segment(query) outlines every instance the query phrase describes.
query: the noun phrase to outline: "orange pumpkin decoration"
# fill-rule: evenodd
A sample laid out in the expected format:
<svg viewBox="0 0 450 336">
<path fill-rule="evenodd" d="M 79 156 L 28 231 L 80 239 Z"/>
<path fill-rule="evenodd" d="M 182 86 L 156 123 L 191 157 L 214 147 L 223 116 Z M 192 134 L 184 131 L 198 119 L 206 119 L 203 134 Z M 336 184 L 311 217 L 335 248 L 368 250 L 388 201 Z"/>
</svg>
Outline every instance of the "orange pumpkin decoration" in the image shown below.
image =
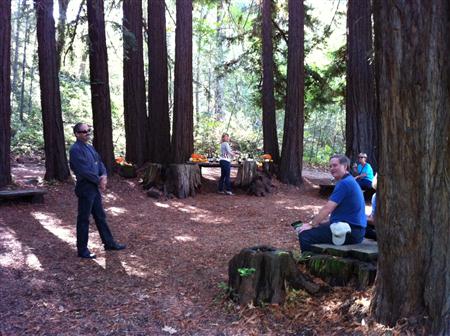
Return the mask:
<svg viewBox="0 0 450 336">
<path fill-rule="evenodd" d="M 263 154 L 261 157 L 261 158 L 267 160 L 265 159 L 269 160 L 272 160 L 272 158 L 271 154 Z"/>
</svg>

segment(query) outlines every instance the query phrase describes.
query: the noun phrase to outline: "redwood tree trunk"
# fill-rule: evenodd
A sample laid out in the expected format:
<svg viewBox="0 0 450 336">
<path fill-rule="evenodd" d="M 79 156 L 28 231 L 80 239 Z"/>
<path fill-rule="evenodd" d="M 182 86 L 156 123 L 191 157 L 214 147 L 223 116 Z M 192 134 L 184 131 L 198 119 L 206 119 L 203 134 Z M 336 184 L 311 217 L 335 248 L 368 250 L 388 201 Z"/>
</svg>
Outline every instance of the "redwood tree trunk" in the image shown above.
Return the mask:
<svg viewBox="0 0 450 336">
<path fill-rule="evenodd" d="M 89 49 L 90 74 L 92 113 L 93 111 L 94 137 L 93 142 L 94 146 L 100 155 L 106 167 L 108 174 L 112 172 L 114 158 L 113 151 L 112 128 L 111 108 L 110 97 L 106 42 L 105 33 L 104 6 L 102 0 L 88 0 L 87 5 L 88 18 Z"/>
<path fill-rule="evenodd" d="M 375 94 L 375 80 L 372 62 L 373 47 L 372 38 L 371 5 L 371 0 L 348 0 L 347 27 L 347 50 L 348 54 L 347 63 L 346 113 L 346 153 L 348 157 L 354 161 L 357 161 L 358 153 L 363 152 L 367 153 L 369 162 L 376 171 L 378 167 L 378 138 L 379 118 L 376 107 Z"/>
<path fill-rule="evenodd" d="M 59 15 L 57 31 L 58 31 L 57 42 L 57 61 L 58 71 L 60 70 L 61 66 L 61 59 L 63 51 L 65 44 L 66 31 L 67 11 L 68 5 L 70 0 L 58 0 L 59 10 Z"/>
<path fill-rule="evenodd" d="M 149 0 L 148 5 L 148 28 L 149 62 L 148 107 L 149 105 L 149 147 L 149 161 L 159 163 L 165 163 L 169 162 L 170 156 L 170 126 L 168 98 L 168 79 L 167 56 L 166 30 L 165 9 L 165 0 Z"/>
<path fill-rule="evenodd" d="M 430 322 L 430 335 L 450 335 L 450 210 L 449 201 L 450 179 L 450 142 L 449 138 L 450 120 L 450 39 L 450 3 L 446 0 L 404 2 L 400 7 L 393 1 L 381 0 L 375 3 L 375 26 L 378 99 L 381 117 L 379 187 L 377 230 L 379 250 L 379 262 L 375 296 L 372 303 L 372 309 L 379 322 L 394 325 L 399 318 L 421 317 Z"/>
<path fill-rule="evenodd" d="M 145 162 L 147 151 L 147 122 L 144 67 L 143 59 L 142 16 L 142 0 L 125 0 L 123 1 L 124 57 L 124 78 L 123 82 L 124 92 L 124 113 L 125 125 L 126 147 L 126 160 L 135 163 L 139 166 Z"/>
<path fill-rule="evenodd" d="M 66 180 L 69 176 L 69 171 L 65 147 L 63 124 L 62 118 L 61 103 L 57 65 L 55 34 L 55 22 L 53 16 L 53 0 L 35 0 L 35 4 L 37 21 L 37 31 L 40 81 L 41 96 L 42 118 L 44 130 L 45 156 L 45 162 L 46 168 L 45 179 L 50 180 L 54 179 L 62 181 Z"/>
<path fill-rule="evenodd" d="M 282 182 L 294 185 L 300 185 L 302 181 L 303 134 L 304 122 L 304 9 L 303 0 L 289 0 L 289 28 L 288 51 L 287 88 L 286 105 L 282 154 L 279 172 L 279 178 Z"/>
<path fill-rule="evenodd" d="M 11 134 L 10 130 L 11 116 L 11 107 L 10 100 L 11 86 L 10 73 L 11 31 L 11 0 L 5 0 L 0 2 L 0 188 L 12 182 L 11 181 L 10 150 L 10 142 Z"/>
<path fill-rule="evenodd" d="M 262 96 L 263 118 L 263 128 L 264 152 L 272 155 L 274 162 L 278 163 L 279 159 L 279 150 L 277 132 L 275 110 L 274 85 L 274 67 L 273 52 L 272 29 L 272 23 L 271 19 L 272 15 L 272 0 L 263 0 L 262 17 L 262 36 L 263 52 L 262 56 L 263 66 L 263 79 Z"/>
<path fill-rule="evenodd" d="M 192 72 L 192 0 L 177 0 L 176 3 L 176 29 L 175 64 L 174 95 L 174 109 L 173 124 L 172 147 L 172 163 L 183 163 L 187 161 L 193 151 L 193 94 L 192 81 L 193 77 Z"/>
</svg>

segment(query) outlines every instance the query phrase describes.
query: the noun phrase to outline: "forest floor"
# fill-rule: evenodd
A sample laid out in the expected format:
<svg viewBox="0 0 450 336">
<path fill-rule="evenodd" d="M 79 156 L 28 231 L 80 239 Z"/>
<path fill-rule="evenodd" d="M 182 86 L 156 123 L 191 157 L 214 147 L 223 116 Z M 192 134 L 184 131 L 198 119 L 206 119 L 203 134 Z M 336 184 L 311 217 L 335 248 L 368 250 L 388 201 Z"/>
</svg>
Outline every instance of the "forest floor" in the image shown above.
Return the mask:
<svg viewBox="0 0 450 336">
<path fill-rule="evenodd" d="M 382 335 L 389 330 L 371 321 L 367 313 L 372 290 L 358 291 L 349 287 L 335 287 L 328 293 L 314 298 L 302 291 L 290 291 L 285 305 L 269 305 L 265 307 L 237 306 L 226 298 L 222 285 L 228 281 L 228 261 L 243 248 L 263 244 L 283 249 L 299 251 L 298 241 L 289 224 L 295 220 L 310 218 L 327 200 L 318 196 L 318 182 L 331 178 L 329 174 L 315 170 L 305 170 L 306 183 L 300 188 L 286 186 L 275 182 L 276 192 L 266 197 L 254 197 L 239 192 L 234 196 L 215 194 L 218 169 L 204 169 L 202 192 L 194 198 L 160 201 L 147 197 L 136 179 L 111 178 L 103 199 L 110 226 L 117 241 L 127 244 L 127 250 L 104 252 L 94 224 L 91 228 L 89 247 L 98 257 L 94 260 L 83 260 L 76 256 L 75 224 L 77 212 L 77 202 L 71 183 L 44 184 L 48 191 L 43 204 L 14 203 L 0 205 L 0 335 L 290 335 Z M 12 171 L 18 186 L 33 187 L 41 183 L 44 171 L 42 166 L 35 164 L 15 164 Z M 391 335 L 399 332 L 394 329 L 387 333 Z"/>
</svg>

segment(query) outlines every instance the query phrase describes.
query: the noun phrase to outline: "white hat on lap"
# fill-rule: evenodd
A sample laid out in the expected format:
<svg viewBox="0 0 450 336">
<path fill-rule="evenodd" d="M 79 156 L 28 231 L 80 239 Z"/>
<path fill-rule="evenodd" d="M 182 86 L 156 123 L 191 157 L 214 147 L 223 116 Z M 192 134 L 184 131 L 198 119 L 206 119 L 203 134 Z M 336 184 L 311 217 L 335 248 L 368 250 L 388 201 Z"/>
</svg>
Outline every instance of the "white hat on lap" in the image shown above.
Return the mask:
<svg viewBox="0 0 450 336">
<path fill-rule="evenodd" d="M 343 245 L 346 239 L 346 237 L 347 233 L 351 232 L 351 228 L 348 223 L 342 222 L 337 222 L 330 225 L 330 229 L 332 233 L 332 241 L 334 245 Z"/>
</svg>

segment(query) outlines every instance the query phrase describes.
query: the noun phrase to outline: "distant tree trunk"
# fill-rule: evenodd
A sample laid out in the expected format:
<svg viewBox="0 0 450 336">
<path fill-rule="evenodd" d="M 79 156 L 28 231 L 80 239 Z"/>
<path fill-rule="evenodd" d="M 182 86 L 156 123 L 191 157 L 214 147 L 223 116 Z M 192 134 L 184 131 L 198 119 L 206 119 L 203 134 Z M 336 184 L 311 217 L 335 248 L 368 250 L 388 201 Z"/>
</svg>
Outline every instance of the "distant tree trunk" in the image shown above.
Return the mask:
<svg viewBox="0 0 450 336">
<path fill-rule="evenodd" d="M 27 14 L 25 21 L 25 35 L 23 51 L 22 64 L 22 77 L 21 84 L 20 97 L 19 114 L 19 118 L 22 124 L 24 122 L 24 118 L 23 114 L 24 110 L 24 101 L 25 83 L 25 79 L 27 63 L 26 61 L 27 53 L 27 46 L 29 42 L 29 17 Z"/>
<path fill-rule="evenodd" d="M 216 120 L 223 120 L 224 114 L 223 108 L 224 92 L 224 83 L 225 73 L 223 68 L 224 62 L 224 50 L 223 46 L 225 38 L 222 29 L 222 22 L 224 14 L 223 4 L 223 0 L 218 0 L 216 6 L 217 13 L 216 18 L 216 31 L 215 72 L 215 91 L 214 112 Z"/>
<path fill-rule="evenodd" d="M 110 99 L 109 81 L 106 40 L 105 33 L 104 6 L 102 0 L 91 0 L 87 2 L 87 7 L 89 30 L 88 29 L 89 39 L 89 53 L 91 94 L 94 130 L 94 137 L 93 142 L 94 146 L 100 155 L 106 167 L 108 173 L 112 173 L 114 158 L 113 150 L 112 129 L 111 104 Z"/>
<path fill-rule="evenodd" d="M 304 120 L 304 8 L 303 1 L 289 0 L 289 28 L 288 51 L 287 86 L 286 106 L 282 154 L 279 172 L 279 178 L 282 182 L 294 185 L 300 185 L 302 181 L 303 136 Z"/>
<path fill-rule="evenodd" d="M 359 152 L 365 152 L 368 156 L 368 161 L 376 171 L 378 166 L 378 137 L 379 119 L 375 99 L 375 79 L 372 61 L 373 57 L 372 29 L 371 12 L 371 0 L 348 0 L 347 28 L 347 77 L 346 100 L 346 155 L 356 162 Z"/>
<path fill-rule="evenodd" d="M 143 28 L 142 19 L 142 0 L 123 0 L 123 20 L 124 32 L 123 36 L 124 52 L 124 77 L 123 81 L 124 93 L 124 113 L 125 125 L 126 147 L 126 160 L 135 163 L 140 166 L 145 162 L 147 154 L 147 122 L 145 84 L 143 56 L 143 43 L 142 32 Z"/>
<path fill-rule="evenodd" d="M 165 1 L 161 0 L 149 0 L 148 5 L 148 23 L 149 69 L 148 101 L 149 111 L 149 161 L 156 163 L 168 163 L 170 159 L 170 129 L 168 83 L 168 64 L 166 36 Z"/>
<path fill-rule="evenodd" d="M 13 68 L 12 91 L 15 95 L 16 91 L 18 78 L 18 68 L 19 70 L 18 63 L 19 59 L 20 39 L 20 35 L 22 20 L 23 13 L 26 6 L 26 0 L 21 1 L 23 2 L 17 1 L 16 21 L 17 19 L 16 26 L 14 42 L 14 56 L 12 68 Z"/>
<path fill-rule="evenodd" d="M 10 131 L 11 117 L 11 104 L 10 100 L 11 86 L 10 72 L 11 72 L 10 62 L 11 42 L 11 0 L 0 1 L 0 188 L 11 183 L 10 149 L 11 129 Z"/>
<path fill-rule="evenodd" d="M 37 31 L 38 47 L 41 96 L 42 118 L 44 129 L 45 155 L 45 162 L 46 168 L 45 179 L 50 180 L 55 179 L 60 181 L 64 181 L 70 176 L 66 154 L 62 116 L 58 73 L 56 59 L 55 30 L 55 24 L 53 16 L 53 0 L 35 0 L 35 5 L 37 21 Z"/>
<path fill-rule="evenodd" d="M 33 56 L 31 68 L 30 73 L 30 80 L 28 99 L 28 113 L 31 114 L 33 110 L 32 107 L 33 87 L 34 78 L 35 68 L 36 70 L 37 57 L 35 53 L 33 51 Z M 36 48 L 36 46 L 34 46 L 34 51 Z"/>
<path fill-rule="evenodd" d="M 376 1 L 374 10 L 378 99 L 381 118 L 381 140 L 377 211 L 377 234 L 379 250 L 378 269 L 375 295 L 371 306 L 378 321 L 393 326 L 400 318 L 410 318 L 420 322 L 429 321 L 431 329 L 427 334 L 438 335 L 450 335 L 450 208 L 449 204 L 450 182 L 450 112 L 449 90 L 450 86 L 450 3 L 446 0 L 404 2 L 399 6 L 390 0 Z"/>
<path fill-rule="evenodd" d="M 67 19 L 67 11 L 68 5 L 70 0 L 58 0 L 59 8 L 59 15 L 57 31 L 58 31 L 57 40 L 57 59 L 58 73 L 61 67 L 61 56 L 64 48 L 65 42 L 66 23 Z"/>
<path fill-rule="evenodd" d="M 174 111 L 173 124 L 172 147 L 172 163 L 183 163 L 187 161 L 193 151 L 193 116 L 192 61 L 192 0 L 177 0 L 176 5 L 177 9 L 176 30 L 175 69 L 174 92 Z"/>
<path fill-rule="evenodd" d="M 279 148 L 278 144 L 276 120 L 275 109 L 274 86 L 274 67 L 273 52 L 272 29 L 272 0 L 263 0 L 262 17 L 262 36 L 263 52 L 262 56 L 263 66 L 263 79 L 262 96 L 263 118 L 263 128 L 264 150 L 265 153 L 270 153 L 275 163 L 279 163 Z"/>
</svg>

